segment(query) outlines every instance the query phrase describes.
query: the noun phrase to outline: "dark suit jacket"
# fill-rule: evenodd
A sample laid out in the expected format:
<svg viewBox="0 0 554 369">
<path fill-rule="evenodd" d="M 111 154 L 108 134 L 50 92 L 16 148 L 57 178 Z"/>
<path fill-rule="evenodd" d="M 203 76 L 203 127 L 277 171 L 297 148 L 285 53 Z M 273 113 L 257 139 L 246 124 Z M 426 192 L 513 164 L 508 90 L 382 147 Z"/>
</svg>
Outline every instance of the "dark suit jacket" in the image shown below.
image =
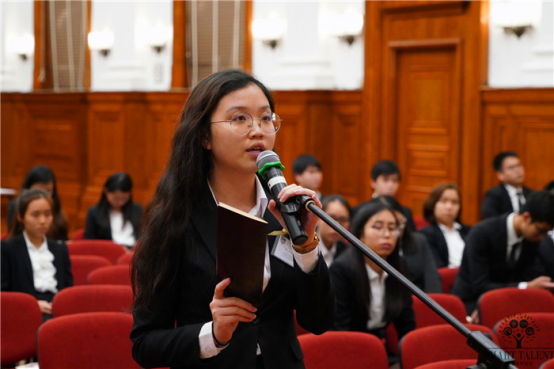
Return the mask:
<svg viewBox="0 0 554 369">
<path fill-rule="evenodd" d="M 37 292 L 34 287 L 34 282 L 32 265 L 23 234 L 22 234 L 1 242 L 1 291 L 21 292 L 30 294 L 37 297 Z M 59 291 L 67 287 L 73 286 L 73 277 L 71 271 L 71 263 L 69 258 L 68 249 L 64 242 L 47 239 L 48 250 L 54 255 L 54 259 L 53 263 L 56 270 L 57 289 Z"/>
<path fill-rule="evenodd" d="M 483 220 L 473 227 L 467 237 L 461 266 L 451 292 L 463 300 L 468 308 L 477 301 L 480 295 L 490 290 L 507 287 L 517 287 L 519 282 L 532 280 L 540 275 L 540 267 L 536 262 L 538 243 L 522 240 L 521 253 L 513 270 L 509 270 L 507 260 L 507 229 L 506 222 L 509 214 Z"/>
<path fill-rule="evenodd" d="M 257 312 L 257 319 L 250 323 L 239 323 L 228 346 L 214 357 L 200 360 L 199 333 L 205 323 L 213 321 L 209 306 L 217 283 L 216 268 L 217 229 L 216 224 L 216 205 L 207 185 L 195 206 L 194 215 L 187 231 L 194 244 L 183 244 L 183 249 L 193 250 L 194 256 L 182 256 L 176 282 L 164 284 L 149 306 L 149 312 L 143 309 L 133 311 L 134 323 L 131 338 L 133 342 L 133 358 L 144 367 L 198 368 L 202 367 L 219 368 L 256 368 L 256 344 L 260 345 L 265 368 L 304 368 L 302 351 L 296 336 L 294 310 L 299 324 L 307 330 L 320 335 L 331 327 L 334 319 L 334 296 L 324 258 L 320 257 L 313 271 L 306 274 L 296 264 L 291 267 L 272 255 L 270 257 L 271 277 L 263 295 L 262 305 Z M 266 210 L 264 216 L 270 232 L 282 228 L 270 211 Z M 267 240 L 271 252 L 274 246 L 275 237 L 271 236 Z"/>
<path fill-rule="evenodd" d="M 426 238 L 428 242 L 434 257 L 436 266 L 438 268 L 447 267 L 449 264 L 449 253 L 447 244 L 443 234 L 441 230 L 435 222 L 434 224 L 424 227 L 420 231 Z M 463 224 L 461 224 L 462 227 L 459 231 L 461 238 L 465 241 L 471 227 Z"/>
<path fill-rule="evenodd" d="M 367 323 L 369 319 L 369 305 L 371 296 L 371 292 L 363 255 L 356 247 L 350 247 L 331 265 L 330 270 L 331 280 L 335 289 L 336 299 L 336 315 L 334 329 L 342 331 L 355 331 L 371 333 L 379 336 L 385 339 L 385 328 L 369 331 L 367 328 Z M 415 328 L 415 316 L 412 306 L 412 299 L 407 290 L 402 289 L 409 295 L 401 312 L 398 316 L 391 317 L 385 307 L 385 321 L 387 324 L 392 321 L 397 331 L 399 338 L 403 337 L 407 333 Z M 385 282 L 385 289 L 390 288 L 390 282 L 394 279 L 390 275 Z M 358 291 L 357 286 L 361 286 L 361 297 Z"/>
<path fill-rule="evenodd" d="M 541 275 L 548 276 L 554 280 L 554 242 L 550 236 L 546 236 L 546 238 L 540 243 L 538 251 L 538 262 L 542 267 L 542 271 Z"/>
<path fill-rule="evenodd" d="M 413 216 L 412 212 L 408 207 L 402 206 L 402 212 L 404 216 L 405 216 L 407 221 L 406 223 L 406 227 L 410 229 L 413 233 L 417 231 L 415 224 L 413 220 Z M 366 201 L 366 202 L 361 203 L 353 208 L 352 209 L 352 217 L 365 205 L 370 201 Z"/>
<path fill-rule="evenodd" d="M 425 237 L 417 232 L 412 233 L 413 245 L 402 245 L 403 252 L 402 257 L 404 261 L 407 273 L 407 276 L 410 280 L 412 282 L 426 293 L 442 293 L 442 288 L 441 279 L 436 266 L 432 253 Z"/>
<path fill-rule="evenodd" d="M 484 197 L 481 207 L 481 217 L 484 219 L 508 213 L 514 212 L 514 210 L 508 192 L 503 184 L 500 184 L 488 190 Z M 529 195 L 534 191 L 526 187 L 522 187 L 524 197 L 527 201 Z"/>
<path fill-rule="evenodd" d="M 87 214 L 84 237 L 86 239 L 95 239 L 112 240 L 112 236 L 109 218 L 104 226 L 100 220 L 102 216 L 99 211 L 98 204 L 90 207 Z M 132 210 L 131 223 L 133 227 L 135 239 L 138 240 L 140 233 L 140 226 L 142 218 L 143 209 L 141 205 L 133 202 L 132 205 Z"/>
</svg>

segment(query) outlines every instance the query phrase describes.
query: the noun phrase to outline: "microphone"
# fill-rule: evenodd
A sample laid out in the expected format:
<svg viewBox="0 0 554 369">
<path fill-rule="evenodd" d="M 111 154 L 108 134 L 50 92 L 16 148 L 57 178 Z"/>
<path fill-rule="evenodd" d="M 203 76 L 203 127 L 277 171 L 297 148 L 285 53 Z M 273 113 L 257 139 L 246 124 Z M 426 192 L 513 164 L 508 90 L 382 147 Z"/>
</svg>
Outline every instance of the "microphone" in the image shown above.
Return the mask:
<svg viewBox="0 0 554 369">
<path fill-rule="evenodd" d="M 286 181 L 282 173 L 284 167 L 281 163 L 278 155 L 274 152 L 270 150 L 266 150 L 257 156 L 257 162 L 258 172 L 264 180 L 266 180 L 278 209 L 281 214 L 293 244 L 298 245 L 304 244 L 308 239 L 306 232 L 300 218 L 299 212 L 302 205 L 313 200 L 305 195 L 300 197 L 296 196 L 290 198 L 284 202 L 279 201 L 278 195 L 287 185 Z"/>
</svg>

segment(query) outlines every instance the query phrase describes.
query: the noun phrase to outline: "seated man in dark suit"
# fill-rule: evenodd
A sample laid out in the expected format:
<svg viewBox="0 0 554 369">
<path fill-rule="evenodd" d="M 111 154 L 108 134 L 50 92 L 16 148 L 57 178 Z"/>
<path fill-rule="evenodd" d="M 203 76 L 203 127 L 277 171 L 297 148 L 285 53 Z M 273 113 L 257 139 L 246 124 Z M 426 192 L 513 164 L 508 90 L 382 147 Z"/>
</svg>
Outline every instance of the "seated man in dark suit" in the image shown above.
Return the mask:
<svg viewBox="0 0 554 369">
<path fill-rule="evenodd" d="M 537 263 L 537 252 L 539 244 L 554 227 L 554 195 L 545 191 L 538 191 L 531 194 L 519 213 L 507 214 L 484 220 L 473 227 L 467 237 L 461 265 L 451 293 L 458 296 L 464 301 L 468 314 L 474 312 L 478 298 L 487 291 L 506 287 L 533 288 L 542 288 L 554 290 L 554 285 L 549 277 L 540 276 L 541 267 Z"/>
<path fill-rule="evenodd" d="M 395 196 L 400 184 L 401 175 L 398 166 L 394 161 L 386 160 L 378 161 L 372 168 L 371 175 L 371 186 L 373 190 L 372 198 L 374 198 L 383 195 Z M 402 206 L 402 212 L 407 221 L 406 225 L 413 233 L 416 229 L 411 210 L 408 207 Z M 369 202 L 369 200 L 358 205 L 352 209 L 352 214 L 355 215 L 358 210 L 365 204 Z"/>
<path fill-rule="evenodd" d="M 538 260 L 540 264 L 543 268 L 543 273 L 550 278 L 554 279 L 554 230 L 548 233 L 547 237 L 543 240 L 539 246 L 538 255 Z M 554 194 L 554 180 L 548 183 L 544 189 L 544 190 Z"/>
<path fill-rule="evenodd" d="M 522 206 L 526 201 L 532 190 L 523 186 L 525 176 L 524 169 L 517 153 L 513 152 L 501 152 L 493 159 L 493 167 L 501 184 L 489 189 L 485 195 L 481 207 L 481 217 L 484 219 L 507 213 L 515 212 L 518 213 Z"/>
</svg>

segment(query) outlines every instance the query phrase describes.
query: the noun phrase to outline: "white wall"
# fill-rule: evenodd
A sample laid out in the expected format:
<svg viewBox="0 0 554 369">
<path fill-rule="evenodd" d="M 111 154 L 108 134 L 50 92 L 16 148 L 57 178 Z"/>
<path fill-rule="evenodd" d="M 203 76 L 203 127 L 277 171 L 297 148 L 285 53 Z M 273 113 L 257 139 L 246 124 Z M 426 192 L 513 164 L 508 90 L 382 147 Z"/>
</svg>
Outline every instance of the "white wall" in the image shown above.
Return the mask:
<svg viewBox="0 0 554 369">
<path fill-rule="evenodd" d="M 488 85 L 492 87 L 502 88 L 525 87 L 554 87 L 554 12 L 552 0 L 541 1 L 537 0 L 528 0 L 524 10 L 530 11 L 537 8 L 539 11 L 537 21 L 532 30 L 518 38 L 514 35 L 507 35 L 501 26 L 495 24 L 495 20 L 506 10 L 507 3 L 496 0 L 490 2 L 489 43 L 489 67 L 488 74 L 489 78 Z"/>
<path fill-rule="evenodd" d="M 0 90 L 6 92 L 27 92 L 32 91 L 33 85 L 34 61 L 34 55 L 29 55 L 28 59 L 24 61 L 12 50 L 10 50 L 10 39 L 14 37 L 20 37 L 26 35 L 30 35 L 34 36 L 34 5 L 32 0 L 9 1 L 1 0 L 0 5 L 1 34 L 0 41 Z"/>
<path fill-rule="evenodd" d="M 111 30 L 115 35 L 114 45 L 109 55 L 104 57 L 97 52 L 91 52 L 91 91 L 138 91 L 169 90 L 171 85 L 172 51 L 173 40 L 170 36 L 165 49 L 159 54 L 155 53 L 150 46 L 144 45 L 141 33 L 145 27 L 162 25 L 170 28 L 172 36 L 173 22 L 173 0 L 164 0 L 145 2 L 132 1 L 124 2 L 114 2 L 103 0 L 92 0 L 92 20 L 91 31 Z"/>
<path fill-rule="evenodd" d="M 363 80 L 364 54 L 363 39 L 359 38 L 350 46 L 336 37 L 326 34 L 330 24 L 325 23 L 326 15 L 335 13 L 341 14 L 352 8 L 364 15 L 365 5 L 363 1 L 340 1 L 332 2 L 326 1 L 294 2 L 255 0 L 253 6 L 253 19 L 265 19 L 273 17 L 285 20 L 286 25 L 285 34 L 275 50 L 264 44 L 259 40 L 253 39 L 252 66 L 254 75 L 274 90 L 309 89 L 362 89 Z"/>
</svg>

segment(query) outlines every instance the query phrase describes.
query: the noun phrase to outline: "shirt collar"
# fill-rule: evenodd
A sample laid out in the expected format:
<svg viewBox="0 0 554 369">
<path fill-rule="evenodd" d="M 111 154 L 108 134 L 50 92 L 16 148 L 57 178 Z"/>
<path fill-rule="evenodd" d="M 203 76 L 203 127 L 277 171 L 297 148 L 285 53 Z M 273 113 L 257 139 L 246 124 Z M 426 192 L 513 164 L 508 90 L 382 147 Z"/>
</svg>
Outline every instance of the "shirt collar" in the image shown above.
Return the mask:
<svg viewBox="0 0 554 369">
<path fill-rule="evenodd" d="M 262 218 L 264 214 L 268 204 L 268 199 L 264 189 L 258 177 L 259 176 L 255 176 L 256 186 L 256 204 L 249 212 L 250 215 L 254 215 Z M 212 189 L 210 182 L 208 180 L 208 185 L 213 198 L 217 206 L 218 203 Z"/>
<path fill-rule="evenodd" d="M 507 218 L 507 231 L 508 245 L 513 245 L 522 241 L 523 240 L 523 236 L 517 236 L 517 234 L 514 227 L 513 218 L 514 220 L 515 213 L 511 213 Z"/>
<path fill-rule="evenodd" d="M 23 230 L 23 234 L 26 244 L 27 248 L 31 250 L 43 251 L 43 250 L 47 249 L 47 241 L 46 237 L 44 237 L 42 243 L 39 248 L 36 248 L 35 246 L 30 240 L 26 232 L 24 231 Z"/>
<path fill-rule="evenodd" d="M 375 271 L 366 263 L 365 265 L 368 272 L 370 281 L 372 281 L 376 280 L 382 282 L 384 282 L 388 276 L 388 274 L 387 272 L 383 270 L 381 275 L 382 276 L 381 279 L 379 279 L 380 275 Z"/>
<path fill-rule="evenodd" d="M 513 186 L 508 184 L 504 184 L 505 187 L 510 196 L 514 196 L 519 192 L 521 192 L 521 188 L 519 189 L 518 189 Z"/>
<path fill-rule="evenodd" d="M 337 247 L 335 242 L 330 249 L 327 249 L 327 248 L 320 236 L 319 237 L 319 233 L 318 236 L 320 240 L 320 248 L 319 248 L 322 255 L 324 257 L 329 253 L 335 255 Z"/>
<path fill-rule="evenodd" d="M 449 228 L 442 224 L 437 223 L 442 232 L 451 232 L 454 230 L 458 231 L 463 227 L 458 222 L 454 222 L 453 225 L 453 230 L 449 229 Z"/>
</svg>

